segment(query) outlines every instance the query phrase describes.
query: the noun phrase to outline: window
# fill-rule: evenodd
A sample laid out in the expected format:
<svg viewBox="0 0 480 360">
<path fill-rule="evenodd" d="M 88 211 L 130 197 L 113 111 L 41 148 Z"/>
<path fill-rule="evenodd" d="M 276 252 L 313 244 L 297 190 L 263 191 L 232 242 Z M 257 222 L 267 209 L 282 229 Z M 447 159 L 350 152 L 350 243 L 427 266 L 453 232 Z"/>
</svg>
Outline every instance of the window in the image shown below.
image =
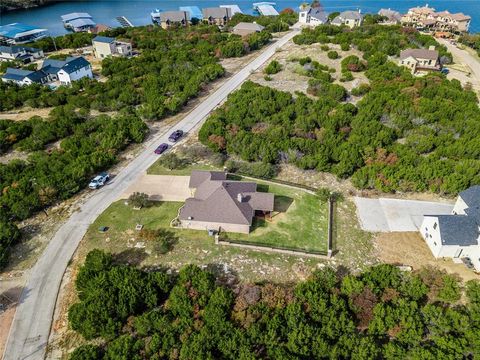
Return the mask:
<svg viewBox="0 0 480 360">
<path fill-rule="evenodd" d="M 436 221 L 433 226 L 434 229 L 436 229 L 438 225 L 437 225 Z"/>
<path fill-rule="evenodd" d="M 434 246 L 437 246 L 437 244 L 438 243 L 434 242 Z"/>
</svg>

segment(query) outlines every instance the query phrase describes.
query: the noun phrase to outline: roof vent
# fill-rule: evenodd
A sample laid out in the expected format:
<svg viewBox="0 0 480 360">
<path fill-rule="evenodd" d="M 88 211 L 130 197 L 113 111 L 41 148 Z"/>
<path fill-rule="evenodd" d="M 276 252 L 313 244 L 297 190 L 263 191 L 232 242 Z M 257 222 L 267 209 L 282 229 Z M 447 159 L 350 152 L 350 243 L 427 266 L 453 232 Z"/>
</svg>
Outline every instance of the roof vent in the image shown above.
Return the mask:
<svg viewBox="0 0 480 360">
<path fill-rule="evenodd" d="M 193 218 L 194 217 L 190 216 L 186 219 L 191 220 L 193 220 Z"/>
<path fill-rule="evenodd" d="M 243 203 L 244 198 L 242 193 L 238 193 L 237 196 L 237 201 L 241 203 L 242 201 Z"/>
<path fill-rule="evenodd" d="M 429 48 L 429 50 L 434 51 L 435 50 L 435 46 L 434 45 L 430 45 Z"/>
</svg>

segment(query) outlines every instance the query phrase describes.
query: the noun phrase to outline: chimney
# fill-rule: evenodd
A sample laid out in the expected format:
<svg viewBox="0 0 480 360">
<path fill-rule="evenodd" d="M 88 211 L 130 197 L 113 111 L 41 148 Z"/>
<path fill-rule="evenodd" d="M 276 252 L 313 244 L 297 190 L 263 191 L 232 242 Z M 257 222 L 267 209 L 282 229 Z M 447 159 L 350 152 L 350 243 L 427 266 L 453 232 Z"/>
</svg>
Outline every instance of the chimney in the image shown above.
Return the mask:
<svg viewBox="0 0 480 360">
<path fill-rule="evenodd" d="M 240 203 L 242 203 L 244 198 L 243 199 L 243 195 L 240 193 L 238 193 L 237 196 L 237 201 Z"/>
<path fill-rule="evenodd" d="M 430 45 L 429 48 L 429 50 L 434 51 L 435 50 L 435 46 L 434 45 Z"/>
</svg>

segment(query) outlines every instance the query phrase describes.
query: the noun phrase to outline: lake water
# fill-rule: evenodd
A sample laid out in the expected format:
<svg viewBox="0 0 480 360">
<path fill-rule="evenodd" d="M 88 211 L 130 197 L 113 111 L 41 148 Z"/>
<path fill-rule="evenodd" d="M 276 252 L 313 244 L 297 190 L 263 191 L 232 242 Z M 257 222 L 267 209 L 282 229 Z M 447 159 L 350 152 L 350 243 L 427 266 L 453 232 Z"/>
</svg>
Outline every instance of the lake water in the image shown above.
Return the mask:
<svg viewBox="0 0 480 360">
<path fill-rule="evenodd" d="M 125 16 L 136 26 L 151 24 L 150 12 L 157 8 L 163 10 L 174 10 L 181 6 L 213 7 L 223 4 L 238 4 L 244 13 L 253 13 L 252 4 L 260 0 L 247 1 L 243 0 L 226 0 L 222 1 L 208 0 L 201 0 L 195 1 L 189 0 L 173 1 L 151 0 L 97 0 L 95 1 L 70 1 L 56 3 L 42 7 L 5 13 L 0 15 L 0 25 L 16 22 L 21 22 L 49 29 L 50 34 L 57 35 L 66 33 L 59 16 L 72 12 L 89 12 L 95 22 L 105 24 L 113 27 L 118 25 L 115 19 L 118 16 Z M 391 8 L 403 13 L 412 7 L 424 5 L 424 0 L 391 0 L 387 1 L 377 0 L 323 0 L 321 2 L 326 12 L 361 9 L 363 13 L 375 13 L 382 8 Z M 429 5 L 438 11 L 445 10 L 452 12 L 462 12 L 471 16 L 472 20 L 470 32 L 480 32 L 480 0 L 429 0 Z M 288 7 L 297 10 L 302 1 L 276 0 L 277 11 Z"/>
</svg>

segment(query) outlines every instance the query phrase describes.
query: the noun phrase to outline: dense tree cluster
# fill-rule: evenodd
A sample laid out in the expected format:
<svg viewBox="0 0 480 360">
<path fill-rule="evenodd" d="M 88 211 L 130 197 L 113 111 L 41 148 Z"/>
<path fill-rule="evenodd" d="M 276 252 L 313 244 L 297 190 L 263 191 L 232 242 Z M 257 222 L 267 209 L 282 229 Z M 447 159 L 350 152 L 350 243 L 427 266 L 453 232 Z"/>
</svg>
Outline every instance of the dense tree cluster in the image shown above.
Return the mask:
<svg viewBox="0 0 480 360">
<path fill-rule="evenodd" d="M 224 75 L 224 68 L 218 63 L 221 57 L 240 56 L 260 48 L 271 40 L 270 32 L 264 31 L 242 38 L 238 36 L 220 32 L 217 26 L 200 25 L 166 31 L 152 26 L 125 29 L 114 29 L 103 34 L 128 39 L 140 53 L 133 58 L 107 58 L 102 61 L 102 73 L 107 79 L 103 81 L 83 79 L 68 87 L 62 86 L 54 91 L 45 86 L 35 85 L 20 87 L 12 84 L 0 83 L 0 111 L 9 110 L 20 106 L 41 107 L 54 107 L 47 120 L 35 116 L 23 123 L 0 119 L 0 155 L 13 148 L 32 153 L 26 161 L 14 160 L 6 164 L 0 164 L 0 217 L 11 221 L 23 219 L 57 201 L 66 199 L 82 189 L 93 174 L 114 164 L 118 153 L 131 143 L 138 143 L 144 140 L 148 129 L 143 120 L 159 120 L 169 115 L 178 113 L 187 102 L 194 97 L 210 82 Z M 78 33 L 55 38 L 57 48 L 79 47 L 91 44 L 92 34 Z M 7 248 L 14 243 L 14 238 L 0 242 L 0 262 L 8 256 Z M 31 45 L 52 51 L 54 46 L 52 38 L 45 38 Z M 119 114 L 111 117 L 103 115 L 95 117 L 92 110 L 99 112 L 111 111 Z"/>
<path fill-rule="evenodd" d="M 341 102 L 349 95 L 341 85 L 333 84 L 328 69 L 307 59 L 300 59 L 310 77 L 308 93 L 320 97 L 315 101 L 298 92 L 295 96 L 247 82 L 240 90 L 229 97 L 227 103 L 210 117 L 199 132 L 199 140 L 216 151 L 238 155 L 244 160 L 275 164 L 288 161 L 303 169 L 313 169 L 331 172 L 342 178 L 350 177 L 358 188 L 375 188 L 386 192 L 399 191 L 428 191 L 454 194 L 480 181 L 480 164 L 478 148 L 480 113 L 477 98 L 473 92 L 463 89 L 459 81 L 448 81 L 442 74 L 433 73 L 421 78 L 412 76 L 408 71 L 388 60 L 384 46 L 396 43 L 395 36 L 389 39 L 390 27 L 371 26 L 371 37 L 362 37 L 366 53 L 363 60 L 351 55 L 341 61 L 346 75 L 363 70 L 370 82 L 352 90 L 352 95 L 365 96 L 355 105 Z M 344 32 L 329 27 L 316 27 L 329 32 L 328 42 Z M 317 30 L 303 30 L 308 34 Z M 401 38 L 407 35 L 400 33 Z"/>
<path fill-rule="evenodd" d="M 476 50 L 479 55 L 480 55 L 480 33 L 476 33 L 478 34 L 465 34 L 459 37 L 459 42 L 472 48 Z"/>
<path fill-rule="evenodd" d="M 359 359 L 435 359 L 475 358 L 480 355 L 480 283 L 471 281 L 466 286 L 466 302 L 459 304 L 462 288 L 454 277 L 428 269 L 415 273 L 404 273 L 389 264 L 376 266 L 359 275 L 339 276 L 331 267 L 317 271 L 307 280 L 294 285 L 279 285 L 267 283 L 261 285 L 239 284 L 234 289 L 221 285 L 212 274 L 195 266 L 186 266 L 175 275 L 168 275 L 164 272 L 146 272 L 132 267 L 116 264 L 111 256 L 97 250 L 90 253 L 76 280 L 79 301 L 69 309 L 69 324 L 87 339 L 104 338 L 101 346 L 90 344 L 79 347 L 70 356 L 71 360 L 100 359 L 288 359 L 338 358 Z"/>
</svg>

